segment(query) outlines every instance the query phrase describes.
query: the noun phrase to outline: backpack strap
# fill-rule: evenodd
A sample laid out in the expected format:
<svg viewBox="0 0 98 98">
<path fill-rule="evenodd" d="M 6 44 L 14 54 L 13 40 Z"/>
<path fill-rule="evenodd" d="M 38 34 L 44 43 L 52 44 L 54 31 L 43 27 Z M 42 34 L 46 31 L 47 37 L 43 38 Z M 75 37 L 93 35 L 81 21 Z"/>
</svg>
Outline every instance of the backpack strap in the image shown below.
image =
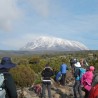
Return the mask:
<svg viewBox="0 0 98 98">
<path fill-rule="evenodd" d="M 2 73 L 0 73 L 0 90 L 3 90 L 4 88 L 4 80 L 5 82 L 4 74 Z"/>
<path fill-rule="evenodd" d="M 5 75 L 9 74 L 11 74 L 7 72 L 4 72 L 0 73 L 0 74 L 2 77 L 1 76 L 2 80 L 2 81 L 0 81 L 1 82 L 2 82 L 2 85 L 0 86 L 0 90 L 6 89 L 5 86 L 5 82 L 6 80 Z"/>
</svg>

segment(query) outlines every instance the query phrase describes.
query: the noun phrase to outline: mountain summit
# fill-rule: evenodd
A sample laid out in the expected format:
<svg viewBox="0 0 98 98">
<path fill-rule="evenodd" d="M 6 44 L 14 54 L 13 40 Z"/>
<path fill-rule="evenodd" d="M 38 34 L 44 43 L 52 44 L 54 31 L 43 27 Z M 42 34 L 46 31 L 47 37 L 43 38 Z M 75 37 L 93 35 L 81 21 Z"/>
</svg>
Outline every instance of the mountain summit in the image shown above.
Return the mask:
<svg viewBox="0 0 98 98">
<path fill-rule="evenodd" d="M 20 49 L 21 50 L 35 51 L 46 50 L 61 51 L 77 51 L 84 50 L 88 50 L 88 48 L 83 44 L 77 41 L 72 41 L 59 38 L 52 37 L 48 37 L 42 36 L 37 38 L 36 38 L 31 41 L 33 42 L 28 42 L 25 46 Z"/>
</svg>

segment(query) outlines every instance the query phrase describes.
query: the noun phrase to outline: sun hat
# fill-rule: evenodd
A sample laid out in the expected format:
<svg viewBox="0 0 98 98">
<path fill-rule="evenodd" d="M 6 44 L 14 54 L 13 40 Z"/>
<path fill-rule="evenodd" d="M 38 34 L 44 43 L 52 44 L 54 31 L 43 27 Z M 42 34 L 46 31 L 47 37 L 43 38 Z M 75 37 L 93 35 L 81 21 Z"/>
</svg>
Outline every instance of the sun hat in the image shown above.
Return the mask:
<svg viewBox="0 0 98 98">
<path fill-rule="evenodd" d="M 90 66 L 89 69 L 90 71 L 94 71 L 95 70 L 94 66 Z"/>
<path fill-rule="evenodd" d="M 16 64 L 12 63 L 11 58 L 9 57 L 4 57 L 1 59 L 0 68 L 0 69 L 3 68 L 9 69 L 16 66 Z"/>
<path fill-rule="evenodd" d="M 78 62 L 73 65 L 76 67 L 81 67 L 81 66 L 80 62 Z"/>
</svg>

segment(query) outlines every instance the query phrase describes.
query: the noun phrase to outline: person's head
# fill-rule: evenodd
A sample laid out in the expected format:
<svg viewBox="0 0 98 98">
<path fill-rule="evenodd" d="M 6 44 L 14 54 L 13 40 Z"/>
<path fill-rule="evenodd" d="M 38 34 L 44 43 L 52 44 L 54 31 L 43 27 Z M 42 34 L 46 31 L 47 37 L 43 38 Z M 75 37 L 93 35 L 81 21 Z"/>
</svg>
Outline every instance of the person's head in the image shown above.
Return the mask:
<svg viewBox="0 0 98 98">
<path fill-rule="evenodd" d="M 16 64 L 12 63 L 11 58 L 9 57 L 4 57 L 1 59 L 0 68 L 0 69 L 4 68 L 5 69 L 9 69 L 16 66 Z"/>
<path fill-rule="evenodd" d="M 74 58 L 70 60 L 70 63 L 73 64 L 77 63 L 79 61 L 75 58 Z"/>
<path fill-rule="evenodd" d="M 81 67 L 81 66 L 80 62 L 78 62 L 73 65 L 76 67 Z"/>
<path fill-rule="evenodd" d="M 95 69 L 94 66 L 90 66 L 89 68 L 89 72 L 90 71 L 94 72 Z"/>
</svg>

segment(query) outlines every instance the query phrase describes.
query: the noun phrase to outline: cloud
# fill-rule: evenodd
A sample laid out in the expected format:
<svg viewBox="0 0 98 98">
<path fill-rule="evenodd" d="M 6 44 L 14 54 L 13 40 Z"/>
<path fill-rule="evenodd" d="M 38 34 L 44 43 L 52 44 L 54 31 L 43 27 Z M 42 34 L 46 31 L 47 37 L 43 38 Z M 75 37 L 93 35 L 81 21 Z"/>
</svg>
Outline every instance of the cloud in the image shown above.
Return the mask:
<svg viewBox="0 0 98 98">
<path fill-rule="evenodd" d="M 16 50 L 21 48 L 22 47 L 27 43 L 31 41 L 33 41 L 31 40 L 39 35 L 34 35 L 32 32 L 31 34 L 29 33 L 25 34 L 24 36 L 20 36 L 17 38 L 14 37 L 5 39 L 5 40 L 0 41 L 0 44 L 5 46 L 8 47 L 10 48 L 8 49 L 12 48 Z M 35 34 L 36 34 L 36 33 L 35 32 Z"/>
<path fill-rule="evenodd" d="M 6 39 L 4 42 L 4 40 L 0 42 L 1 45 L 5 46 L 5 50 L 7 48 L 17 50 L 24 45 L 25 45 L 26 41 L 21 38 L 16 38 L 18 39 L 12 38 L 10 39 Z"/>
<path fill-rule="evenodd" d="M 98 15 L 96 14 L 94 15 L 73 15 L 73 18 L 72 19 L 68 19 L 68 22 L 67 20 L 66 24 L 61 25 L 63 29 L 64 27 L 66 31 L 64 32 L 68 33 L 69 36 L 69 33 L 74 34 L 81 34 L 81 32 L 84 36 L 84 33 L 88 33 L 89 31 L 89 35 L 90 34 L 97 31 L 98 29 L 97 27 L 98 23 Z"/>
<path fill-rule="evenodd" d="M 13 38 L 13 37 L 8 39 L 8 38 L 4 40 L 3 39 L 0 43 L 1 44 L 5 46 L 10 48 L 8 49 L 12 48 L 16 50 L 20 49 L 22 47 L 27 44 L 27 43 L 32 41 L 34 38 L 39 37 L 39 33 L 38 35 L 37 32 L 33 33 L 35 32 L 31 33 L 24 34 L 24 36 L 20 36 L 17 38 Z M 42 34 L 40 32 L 40 36 L 44 36 L 42 35 L 46 36 L 48 35 Z"/>
<path fill-rule="evenodd" d="M 17 0 L 0 0 L 0 29 L 7 31 L 11 30 L 12 28 L 12 23 L 15 22 L 13 21 L 17 19 L 21 16 L 21 12 L 17 5 Z"/>
<path fill-rule="evenodd" d="M 24 9 L 24 7 L 21 7 L 25 5 L 28 7 L 32 10 L 32 14 L 34 10 L 36 14 L 37 13 L 42 16 L 45 17 L 47 17 L 49 13 L 49 7 L 48 9 L 49 5 L 48 7 L 49 3 L 49 0 L 26 0 L 28 1 L 24 0 L 20 1 L 21 0 L 0 0 L 0 30 L 8 31 L 12 30 L 13 26 L 14 23 L 22 17 L 23 19 L 23 17 L 27 18 L 26 15 L 23 15 L 27 13 L 28 12 L 24 12 L 28 10 Z M 29 2 L 29 7 L 28 5 Z"/>
<path fill-rule="evenodd" d="M 41 16 L 47 17 L 49 13 L 49 0 L 28 0 L 31 5 L 32 3 L 32 8 L 37 12 L 39 13 L 37 14 L 43 15 Z"/>
</svg>

